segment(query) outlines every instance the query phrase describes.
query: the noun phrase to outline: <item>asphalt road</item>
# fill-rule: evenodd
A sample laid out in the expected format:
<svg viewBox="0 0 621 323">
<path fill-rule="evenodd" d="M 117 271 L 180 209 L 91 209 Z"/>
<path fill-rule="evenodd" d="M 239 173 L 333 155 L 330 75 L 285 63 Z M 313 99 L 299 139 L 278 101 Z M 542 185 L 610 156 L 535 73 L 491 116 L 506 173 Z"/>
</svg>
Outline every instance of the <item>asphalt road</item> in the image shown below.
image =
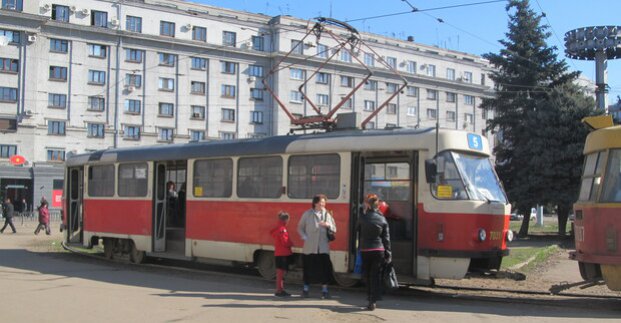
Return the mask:
<svg viewBox="0 0 621 323">
<path fill-rule="evenodd" d="M 274 283 L 257 278 L 209 272 L 203 273 L 180 271 L 168 268 L 151 268 L 87 258 L 58 251 L 52 243 L 61 238 L 56 227 L 52 237 L 32 235 L 33 227 L 18 227 L 18 234 L 6 233 L 0 235 L 0 322 L 253 322 L 456 322 L 587 322 L 608 321 L 621 318 L 621 306 L 615 306 L 609 310 L 577 308 L 556 303 L 552 305 L 543 305 L 465 300 L 459 298 L 387 296 L 373 313 L 363 310 L 365 294 L 357 291 L 332 290 L 332 300 L 322 300 L 318 298 L 303 299 L 296 297 L 281 299 L 272 296 Z M 291 293 L 299 294 L 300 285 L 293 285 L 288 288 Z M 310 296 L 318 296 L 320 291 L 315 287 Z"/>
</svg>

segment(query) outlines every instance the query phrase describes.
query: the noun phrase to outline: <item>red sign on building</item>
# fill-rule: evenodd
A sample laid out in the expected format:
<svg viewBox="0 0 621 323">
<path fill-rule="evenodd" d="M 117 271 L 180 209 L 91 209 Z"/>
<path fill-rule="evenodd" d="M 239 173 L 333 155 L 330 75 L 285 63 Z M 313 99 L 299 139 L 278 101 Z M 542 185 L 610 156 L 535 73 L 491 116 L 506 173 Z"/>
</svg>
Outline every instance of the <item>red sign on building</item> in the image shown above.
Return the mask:
<svg viewBox="0 0 621 323">
<path fill-rule="evenodd" d="M 9 162 L 13 165 L 21 165 L 25 163 L 26 161 L 25 157 L 24 157 L 20 155 L 14 155 L 10 157 Z"/>
<path fill-rule="evenodd" d="M 62 199 L 63 191 L 62 189 L 60 190 L 53 190 L 52 193 L 52 204 L 51 206 L 55 208 L 61 208 L 62 206 Z"/>
</svg>

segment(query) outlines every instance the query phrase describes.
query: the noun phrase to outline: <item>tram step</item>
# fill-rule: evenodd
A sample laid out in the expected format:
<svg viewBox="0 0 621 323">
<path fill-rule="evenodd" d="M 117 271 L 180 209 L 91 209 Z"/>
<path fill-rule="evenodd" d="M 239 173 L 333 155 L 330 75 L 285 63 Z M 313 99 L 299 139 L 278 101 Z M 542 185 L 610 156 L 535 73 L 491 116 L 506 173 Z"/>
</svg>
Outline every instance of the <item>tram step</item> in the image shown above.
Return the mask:
<svg viewBox="0 0 621 323">
<path fill-rule="evenodd" d="M 172 240 L 168 240 L 166 244 L 166 248 L 167 252 L 171 252 L 184 253 L 185 251 L 185 241 Z"/>
</svg>

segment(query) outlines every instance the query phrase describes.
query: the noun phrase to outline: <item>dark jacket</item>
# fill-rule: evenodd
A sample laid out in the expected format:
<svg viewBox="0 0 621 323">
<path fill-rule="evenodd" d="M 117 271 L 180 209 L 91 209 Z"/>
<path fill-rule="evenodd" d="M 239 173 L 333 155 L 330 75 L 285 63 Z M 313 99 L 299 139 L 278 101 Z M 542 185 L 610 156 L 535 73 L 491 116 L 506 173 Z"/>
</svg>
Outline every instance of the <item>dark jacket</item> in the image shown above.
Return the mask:
<svg viewBox="0 0 621 323">
<path fill-rule="evenodd" d="M 359 218 L 358 229 L 360 236 L 360 250 L 377 249 L 383 249 L 389 252 L 391 251 L 390 237 L 389 232 L 388 224 L 385 218 L 380 214 L 378 210 L 369 210 Z"/>
<path fill-rule="evenodd" d="M 4 210 L 3 214 L 5 218 L 12 218 L 14 215 L 14 208 L 13 204 L 9 203 L 5 203 L 4 206 Z"/>
</svg>

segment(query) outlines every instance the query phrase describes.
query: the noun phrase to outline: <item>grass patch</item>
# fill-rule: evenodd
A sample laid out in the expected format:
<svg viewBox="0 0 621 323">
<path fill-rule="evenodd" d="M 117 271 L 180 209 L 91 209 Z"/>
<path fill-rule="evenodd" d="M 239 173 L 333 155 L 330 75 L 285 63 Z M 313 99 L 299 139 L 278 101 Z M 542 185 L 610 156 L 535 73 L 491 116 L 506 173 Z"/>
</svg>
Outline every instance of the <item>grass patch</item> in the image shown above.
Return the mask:
<svg viewBox="0 0 621 323">
<path fill-rule="evenodd" d="M 559 245 L 552 245 L 544 248 L 540 251 L 536 253 L 535 258 L 533 261 L 529 262 L 529 264 L 522 268 L 526 272 L 528 272 L 539 266 L 547 261 L 553 254 L 557 253 L 559 249 Z"/>
<path fill-rule="evenodd" d="M 550 245 L 552 246 L 538 247 L 512 248 L 509 256 L 503 258 L 501 269 L 505 270 L 528 261 L 528 263 L 518 269 L 522 272 L 527 272 L 532 270 L 546 261 L 551 256 L 559 250 L 558 245 Z"/>
<path fill-rule="evenodd" d="M 544 225 L 542 226 L 537 225 L 535 221 L 529 221 L 529 233 L 558 233 L 558 221 L 555 219 L 553 220 L 544 221 Z M 522 221 L 510 221 L 510 229 L 515 232 L 519 232 L 521 227 Z"/>
</svg>

